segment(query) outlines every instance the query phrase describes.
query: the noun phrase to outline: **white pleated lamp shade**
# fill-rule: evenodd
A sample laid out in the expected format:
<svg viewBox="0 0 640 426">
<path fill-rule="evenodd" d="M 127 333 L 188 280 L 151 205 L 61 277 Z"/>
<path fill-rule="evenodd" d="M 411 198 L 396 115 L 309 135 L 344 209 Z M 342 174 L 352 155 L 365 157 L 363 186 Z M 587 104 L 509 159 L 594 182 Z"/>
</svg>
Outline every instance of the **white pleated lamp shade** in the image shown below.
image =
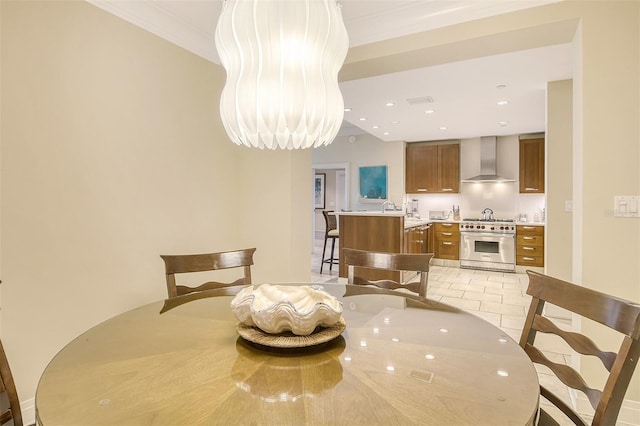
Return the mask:
<svg viewBox="0 0 640 426">
<path fill-rule="evenodd" d="M 227 76 L 220 103 L 221 118 L 226 131 L 233 142 L 251 147 L 294 149 L 323 146 L 332 143 L 338 132 L 344 116 L 344 103 L 337 79 L 348 49 L 348 37 L 342 18 L 341 11 L 335 0 L 225 0 L 215 33 L 216 48 Z"/>
</svg>

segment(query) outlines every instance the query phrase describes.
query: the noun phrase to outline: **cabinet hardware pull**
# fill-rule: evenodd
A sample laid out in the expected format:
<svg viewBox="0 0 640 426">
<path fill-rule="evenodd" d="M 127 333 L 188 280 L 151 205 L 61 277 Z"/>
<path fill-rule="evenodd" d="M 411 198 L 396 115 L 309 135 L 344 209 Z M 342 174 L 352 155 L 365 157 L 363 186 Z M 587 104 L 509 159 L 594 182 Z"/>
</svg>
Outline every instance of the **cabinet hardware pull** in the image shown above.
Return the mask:
<svg viewBox="0 0 640 426">
<path fill-rule="evenodd" d="M 450 232 L 443 232 L 442 235 L 445 236 L 450 236 L 453 234 Z"/>
<path fill-rule="evenodd" d="M 441 225 L 444 227 L 450 227 L 453 225 L 449 223 L 442 223 Z"/>
<path fill-rule="evenodd" d="M 442 191 L 445 192 L 450 192 L 454 190 L 451 188 L 443 188 Z"/>
<path fill-rule="evenodd" d="M 523 257 L 523 260 L 530 261 L 534 261 L 535 259 L 536 258 L 528 257 Z"/>
<path fill-rule="evenodd" d="M 534 251 L 535 249 L 536 248 L 530 247 L 524 247 L 523 245 L 522 249 L 525 250 Z"/>
<path fill-rule="evenodd" d="M 533 230 L 537 227 L 531 226 L 523 226 L 523 229 L 532 230 Z"/>
<path fill-rule="evenodd" d="M 427 189 L 418 188 L 417 191 L 420 192 L 427 192 Z"/>
<path fill-rule="evenodd" d="M 537 188 L 532 188 L 528 187 L 524 189 L 526 190 L 524 191 L 536 191 L 539 189 Z"/>
<path fill-rule="evenodd" d="M 451 245 L 454 243 L 450 242 L 442 242 L 443 245 Z"/>
<path fill-rule="evenodd" d="M 526 240 L 535 240 L 535 237 L 530 237 L 524 236 L 523 239 Z"/>
</svg>

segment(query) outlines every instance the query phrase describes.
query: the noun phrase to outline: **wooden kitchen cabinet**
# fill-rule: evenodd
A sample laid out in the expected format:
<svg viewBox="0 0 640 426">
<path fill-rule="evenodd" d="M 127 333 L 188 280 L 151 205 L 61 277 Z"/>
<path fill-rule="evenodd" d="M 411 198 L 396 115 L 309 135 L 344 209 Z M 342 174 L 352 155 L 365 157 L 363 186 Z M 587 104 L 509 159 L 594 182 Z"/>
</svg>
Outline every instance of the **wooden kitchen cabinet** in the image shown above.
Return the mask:
<svg viewBox="0 0 640 426">
<path fill-rule="evenodd" d="M 429 253 L 430 245 L 429 246 L 430 225 L 421 225 L 405 229 L 404 234 L 404 253 Z"/>
<path fill-rule="evenodd" d="M 435 222 L 434 233 L 435 257 L 442 259 L 459 260 L 460 238 L 459 226 L 457 223 Z"/>
<path fill-rule="evenodd" d="M 519 152 L 519 183 L 520 193 L 545 193 L 545 138 L 536 138 L 534 139 L 520 139 Z"/>
<path fill-rule="evenodd" d="M 524 225 L 516 225 L 516 265 L 542 267 L 544 266 L 544 226 Z"/>
<path fill-rule="evenodd" d="M 406 193 L 459 193 L 459 177 L 460 147 L 458 143 L 439 144 L 427 143 L 409 143 L 406 149 L 406 162 L 405 185 Z"/>
</svg>

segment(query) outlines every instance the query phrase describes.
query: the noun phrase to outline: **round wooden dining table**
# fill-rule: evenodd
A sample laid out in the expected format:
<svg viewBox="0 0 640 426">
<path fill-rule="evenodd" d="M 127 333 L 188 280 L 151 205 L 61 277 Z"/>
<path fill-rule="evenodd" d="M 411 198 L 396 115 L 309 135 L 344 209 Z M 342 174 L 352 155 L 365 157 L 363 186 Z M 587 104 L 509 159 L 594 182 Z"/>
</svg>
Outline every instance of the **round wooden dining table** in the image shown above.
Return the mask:
<svg viewBox="0 0 640 426">
<path fill-rule="evenodd" d="M 88 330 L 64 347 L 47 366 L 39 382 L 36 397 L 37 422 L 41 425 L 188 425 L 196 424 L 250 425 L 529 425 L 535 422 L 539 401 L 538 378 L 532 363 L 519 345 L 500 329 L 474 315 L 447 305 L 407 294 L 370 287 L 322 283 L 323 288 L 342 302 L 346 328 L 337 338 L 316 346 L 282 349 L 258 345 L 244 340 L 236 330 L 237 321 L 230 309 L 231 296 L 209 297 L 182 304 L 160 314 L 163 301 L 145 305 L 112 318 Z"/>
</svg>

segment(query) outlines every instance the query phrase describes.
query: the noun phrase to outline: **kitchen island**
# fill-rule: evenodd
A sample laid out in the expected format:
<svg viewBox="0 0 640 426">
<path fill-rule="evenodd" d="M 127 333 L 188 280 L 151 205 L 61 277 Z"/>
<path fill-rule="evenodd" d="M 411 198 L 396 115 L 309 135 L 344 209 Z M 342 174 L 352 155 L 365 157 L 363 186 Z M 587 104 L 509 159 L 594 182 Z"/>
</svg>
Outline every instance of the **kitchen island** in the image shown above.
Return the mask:
<svg viewBox="0 0 640 426">
<path fill-rule="evenodd" d="M 372 251 L 398 253 L 428 253 L 431 248 L 429 220 L 421 219 L 406 218 L 402 211 L 389 211 L 384 213 L 372 211 L 357 211 L 353 212 L 339 212 L 339 232 L 340 250 L 339 277 L 347 277 L 348 272 L 346 266 L 342 261 L 342 249 L 351 248 Z M 363 271 L 359 275 L 369 279 L 390 279 L 400 282 L 400 273 L 393 271 L 369 270 Z"/>
</svg>

